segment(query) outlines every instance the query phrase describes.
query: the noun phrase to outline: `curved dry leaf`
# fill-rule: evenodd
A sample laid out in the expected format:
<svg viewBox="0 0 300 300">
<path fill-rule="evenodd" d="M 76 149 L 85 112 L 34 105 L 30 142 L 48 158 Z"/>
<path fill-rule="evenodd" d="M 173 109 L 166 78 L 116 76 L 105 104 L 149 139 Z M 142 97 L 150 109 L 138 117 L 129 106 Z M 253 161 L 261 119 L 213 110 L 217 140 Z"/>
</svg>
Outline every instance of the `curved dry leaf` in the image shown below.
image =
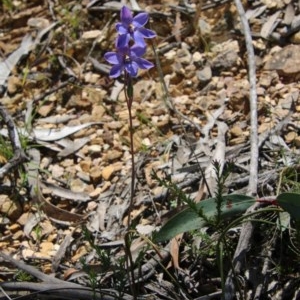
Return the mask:
<svg viewBox="0 0 300 300">
<path fill-rule="evenodd" d="M 61 139 L 75 133 L 76 132 L 81 130 L 92 125 L 98 124 L 102 124 L 102 122 L 92 122 L 88 123 L 75 126 L 66 126 L 62 128 L 58 129 L 33 129 L 33 132 L 34 136 L 37 140 L 46 141 L 53 141 Z"/>
<path fill-rule="evenodd" d="M 66 199 L 70 199 L 76 201 L 86 202 L 91 200 L 89 195 L 83 192 L 75 192 L 68 189 L 62 188 L 64 187 L 57 186 L 51 183 L 43 182 L 43 186 L 45 186 L 49 189 L 50 189 L 53 194 L 59 197 L 61 197 Z"/>
<path fill-rule="evenodd" d="M 295 16 L 295 12 L 294 5 L 291 3 L 289 3 L 286 8 L 284 17 L 283 22 L 283 23 L 287 25 L 291 25 L 292 21 L 293 21 Z"/>
<path fill-rule="evenodd" d="M 33 129 L 33 131 L 32 135 L 29 135 L 29 134 L 25 128 L 18 128 L 18 131 L 22 136 L 30 138 L 35 139 L 38 141 L 42 141 L 47 142 L 59 140 L 75 133 L 89 126 L 103 124 L 102 122 L 89 122 L 91 123 L 87 123 L 75 126 L 64 126 L 66 127 L 56 129 L 42 128 L 37 129 L 37 128 Z M 8 132 L 6 128 L 4 128 L 0 130 L 0 134 L 6 137 L 8 136 Z"/>
<path fill-rule="evenodd" d="M 34 214 L 30 214 L 26 222 L 23 231 L 24 229 L 24 234 L 29 238 L 30 238 L 30 234 L 34 227 L 41 222 L 41 215 L 40 213 L 36 213 Z"/>
<path fill-rule="evenodd" d="M 270 17 L 269 17 L 268 21 L 262 26 L 261 31 L 260 33 L 262 38 L 268 39 L 273 32 L 276 27 L 277 26 L 279 22 L 278 18 L 281 13 L 281 11 L 277 11 Z"/>
<path fill-rule="evenodd" d="M 246 16 L 248 20 L 254 19 L 261 15 L 266 9 L 268 7 L 265 5 L 261 5 L 263 6 L 260 6 L 254 9 L 248 9 L 246 13 Z"/>
<path fill-rule="evenodd" d="M 65 222 L 70 222 L 74 223 L 81 222 L 83 219 L 83 215 L 81 215 L 67 211 L 57 207 L 46 200 L 43 195 L 40 189 L 39 178 L 38 181 L 38 186 L 36 187 L 36 191 L 37 195 L 36 196 L 36 200 L 41 204 L 41 208 L 47 216 L 48 217 L 53 219 L 54 220 Z"/>
<path fill-rule="evenodd" d="M 58 155 L 60 157 L 65 157 L 70 155 L 76 152 L 80 149 L 91 140 L 90 139 L 89 137 L 82 137 L 84 138 L 77 139 L 73 141 L 68 139 L 63 139 L 58 141 L 57 143 L 65 148 L 59 152 Z"/>
<path fill-rule="evenodd" d="M 0 86 L 5 84 L 6 81 L 10 73 L 17 63 L 18 63 L 22 56 L 28 54 L 28 53 L 32 48 L 32 47 L 35 43 L 32 38 L 28 33 L 27 35 L 25 35 L 19 48 L 9 55 L 9 57 L 4 61 L 0 63 Z"/>
</svg>

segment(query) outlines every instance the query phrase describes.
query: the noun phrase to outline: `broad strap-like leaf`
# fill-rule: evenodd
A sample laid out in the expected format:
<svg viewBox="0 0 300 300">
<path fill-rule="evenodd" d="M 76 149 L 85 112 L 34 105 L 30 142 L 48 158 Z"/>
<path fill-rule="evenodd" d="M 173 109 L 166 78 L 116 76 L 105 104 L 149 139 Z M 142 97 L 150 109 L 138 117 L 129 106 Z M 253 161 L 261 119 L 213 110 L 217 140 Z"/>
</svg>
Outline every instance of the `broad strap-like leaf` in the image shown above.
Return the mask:
<svg viewBox="0 0 300 300">
<path fill-rule="evenodd" d="M 300 194 L 298 193 L 283 193 L 277 196 L 277 201 L 280 206 L 291 215 L 291 217 L 297 220 L 299 220 L 300 218 Z"/>
<path fill-rule="evenodd" d="M 192 230 L 199 229 L 206 225 L 206 221 L 198 215 L 196 211 L 191 209 L 192 208 L 187 208 L 179 213 L 173 217 L 168 221 L 163 226 L 155 236 L 155 240 L 158 242 L 168 240 L 180 233 L 187 232 Z M 248 196 L 236 194 L 232 194 L 223 196 L 223 200 L 221 217 L 225 220 L 225 219 L 242 214 L 252 205 L 255 203 L 255 198 Z M 202 209 L 203 212 L 206 217 L 209 218 L 213 217 L 216 213 L 216 201 L 213 197 L 199 202 L 196 206 L 198 210 Z"/>
</svg>

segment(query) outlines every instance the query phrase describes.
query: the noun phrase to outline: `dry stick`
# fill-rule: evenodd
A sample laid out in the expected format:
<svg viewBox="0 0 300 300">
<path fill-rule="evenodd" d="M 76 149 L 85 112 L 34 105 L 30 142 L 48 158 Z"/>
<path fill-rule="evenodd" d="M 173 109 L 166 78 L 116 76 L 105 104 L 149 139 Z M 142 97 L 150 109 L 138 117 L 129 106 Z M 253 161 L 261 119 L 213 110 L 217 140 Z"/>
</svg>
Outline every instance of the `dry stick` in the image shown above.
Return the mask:
<svg viewBox="0 0 300 300">
<path fill-rule="evenodd" d="M 130 202 L 128 210 L 128 217 L 127 232 L 124 237 L 125 245 L 125 251 L 129 260 L 126 260 L 127 266 L 127 270 L 129 277 L 127 278 L 132 281 L 130 285 L 134 300 L 137 300 L 134 271 L 133 269 L 134 267 L 133 260 L 130 248 L 130 236 L 132 233 L 130 229 L 131 225 L 131 214 L 133 210 L 133 206 L 135 190 L 135 156 L 134 151 L 133 128 L 132 106 L 133 98 L 133 88 L 131 78 L 129 74 L 125 73 L 125 78 L 126 76 L 124 88 L 127 105 L 129 116 L 129 130 L 130 138 L 131 160 L 132 165 L 131 168 L 131 185 Z"/>
<path fill-rule="evenodd" d="M 240 0 L 234 0 L 241 19 L 242 24 L 244 31 L 245 40 L 247 51 L 248 68 L 250 88 L 250 122 L 251 130 L 250 143 L 251 147 L 250 170 L 251 177 L 250 179 L 247 194 L 255 196 L 257 194 L 258 174 L 258 164 L 259 152 L 258 148 L 257 109 L 257 103 L 256 80 L 256 72 L 255 57 L 251 34 L 249 25 L 246 17 L 245 12 Z"/>
<path fill-rule="evenodd" d="M 250 89 L 250 109 L 251 131 L 251 135 L 250 142 L 251 146 L 250 171 L 251 176 L 250 179 L 247 193 L 250 195 L 256 195 L 257 191 L 258 175 L 258 143 L 257 120 L 257 105 L 256 82 L 256 75 L 255 58 L 250 29 L 241 0 L 234 0 L 238 12 L 242 23 L 247 51 L 248 59 L 248 66 Z M 230 300 L 235 298 L 235 292 L 234 277 L 241 272 L 245 259 L 246 254 L 250 244 L 254 228 L 254 223 L 248 222 L 243 225 L 237 247 L 234 255 L 233 262 L 234 269 L 229 272 L 225 285 L 224 298 L 226 300 Z M 254 211 L 259 204 L 258 203 L 247 210 L 246 214 Z"/>
<path fill-rule="evenodd" d="M 0 105 L 0 114 L 7 126 L 9 138 L 11 142 L 13 150 L 14 155 L 12 159 L 5 164 L 0 170 L 0 178 L 2 178 L 12 169 L 19 166 L 20 164 L 28 159 L 25 154 L 22 148 L 17 129 L 12 118 L 8 112 L 4 107 L 5 106 Z"/>
<path fill-rule="evenodd" d="M 7 299 L 12 300 L 12 299 L 4 290 L 0 285 L 0 289 L 3 294 L 4 294 Z"/>
<path fill-rule="evenodd" d="M 60 284 L 51 283 L 23 282 L 0 282 L 0 287 L 8 291 L 18 292 L 25 291 L 32 291 L 32 293 L 22 296 L 17 297 L 16 299 L 28 300 L 35 299 L 33 296 L 40 296 L 38 299 L 45 299 L 40 295 L 51 295 L 55 298 L 52 299 L 74 299 L 89 300 L 93 299 L 110 300 L 114 300 L 118 299 L 118 292 L 114 290 L 106 289 L 97 290 L 93 290 L 90 288 L 78 285 L 76 286 L 70 286 L 68 282 L 61 281 L 63 282 Z M 127 300 L 133 300 L 130 295 L 125 294 L 122 299 Z"/>
<path fill-rule="evenodd" d="M 6 261 L 8 261 L 19 269 L 24 271 L 38 279 L 42 281 L 41 283 L 23 282 L 4 282 L 0 283 L 1 287 L 7 290 L 34 290 L 42 292 L 52 290 L 65 290 L 65 294 L 68 290 L 74 296 L 75 289 L 77 293 L 80 291 L 86 295 L 86 299 L 91 299 L 94 292 L 91 288 L 82 286 L 78 284 L 70 282 L 67 282 L 43 273 L 35 268 L 22 262 L 15 259 L 5 253 L 0 251 L 0 257 Z M 103 300 L 112 300 L 116 298 L 108 295 L 103 297 L 103 292 L 109 292 L 109 290 L 102 290 L 100 291 L 96 290 L 97 295 L 99 292 Z M 116 293 L 117 291 L 111 290 L 112 293 Z M 131 297 L 127 298 L 131 300 Z"/>
<path fill-rule="evenodd" d="M 17 260 L 6 254 L 2 252 L 0 252 L 0 257 L 4 259 L 5 261 L 9 261 L 11 263 L 19 269 L 24 271 L 45 283 L 58 284 L 65 284 L 65 286 L 74 287 L 78 286 L 77 284 L 69 283 L 70 282 L 65 282 L 61 280 L 51 276 L 45 274 L 33 267 L 29 265 L 27 265 L 23 262 Z"/>
</svg>

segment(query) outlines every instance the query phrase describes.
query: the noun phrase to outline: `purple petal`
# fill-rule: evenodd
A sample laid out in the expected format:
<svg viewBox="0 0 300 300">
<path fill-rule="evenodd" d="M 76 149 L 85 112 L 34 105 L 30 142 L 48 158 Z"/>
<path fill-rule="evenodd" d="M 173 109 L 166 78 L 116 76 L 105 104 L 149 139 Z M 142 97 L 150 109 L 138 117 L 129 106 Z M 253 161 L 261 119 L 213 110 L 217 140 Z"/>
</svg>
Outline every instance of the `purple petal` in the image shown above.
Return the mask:
<svg viewBox="0 0 300 300">
<path fill-rule="evenodd" d="M 112 78 L 116 78 L 120 76 L 124 68 L 124 67 L 120 65 L 116 65 L 111 68 L 109 76 Z"/>
<path fill-rule="evenodd" d="M 152 38 L 156 37 L 156 33 L 154 31 L 144 28 L 139 28 L 137 31 L 145 38 Z"/>
<path fill-rule="evenodd" d="M 121 48 L 127 47 L 130 39 L 130 34 L 121 34 L 123 35 L 119 35 L 117 38 L 117 41 L 116 46 L 118 49 Z"/>
<path fill-rule="evenodd" d="M 137 45 L 139 45 L 141 47 L 145 47 L 146 45 L 146 43 L 145 43 L 143 35 L 137 30 L 135 31 L 134 31 L 133 35 L 133 39 Z"/>
<path fill-rule="evenodd" d="M 138 45 L 136 45 L 132 46 L 129 50 L 129 56 L 132 57 L 140 57 L 145 54 L 146 50 L 146 47 L 142 47 Z"/>
<path fill-rule="evenodd" d="M 128 27 L 124 26 L 122 23 L 118 22 L 115 27 L 118 33 L 121 34 L 127 34 L 128 32 Z"/>
<path fill-rule="evenodd" d="M 149 16 L 147 13 L 140 13 L 136 15 L 133 19 L 132 23 L 134 27 L 138 28 L 142 27 L 148 22 Z"/>
<path fill-rule="evenodd" d="M 132 61 L 133 62 L 127 63 L 125 65 L 125 69 L 129 74 L 132 77 L 136 77 L 138 72 L 138 64 L 136 62 Z"/>
<path fill-rule="evenodd" d="M 140 69 L 149 69 L 153 67 L 154 65 L 149 61 L 145 59 L 139 57 L 134 60 L 137 64 Z"/>
<path fill-rule="evenodd" d="M 133 18 L 132 14 L 129 8 L 125 6 L 123 6 L 121 10 L 120 15 L 121 22 L 125 25 L 129 26 L 132 22 Z"/>
<path fill-rule="evenodd" d="M 108 52 L 104 54 L 104 58 L 107 59 L 105 60 L 111 64 L 116 65 L 120 64 L 122 60 L 121 59 L 120 55 L 118 53 L 114 52 Z"/>
</svg>

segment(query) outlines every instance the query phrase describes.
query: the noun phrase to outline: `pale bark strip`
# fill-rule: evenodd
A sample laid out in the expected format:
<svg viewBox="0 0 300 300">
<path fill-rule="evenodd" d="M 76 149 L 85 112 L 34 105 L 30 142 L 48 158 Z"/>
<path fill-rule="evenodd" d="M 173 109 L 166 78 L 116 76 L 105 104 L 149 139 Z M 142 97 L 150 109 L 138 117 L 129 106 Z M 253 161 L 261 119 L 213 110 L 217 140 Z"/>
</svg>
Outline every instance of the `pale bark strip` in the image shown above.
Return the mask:
<svg viewBox="0 0 300 300">
<path fill-rule="evenodd" d="M 243 6 L 240 0 L 234 0 L 236 6 L 241 20 L 242 26 L 244 30 L 244 34 L 247 52 L 248 68 L 248 74 L 250 86 L 250 92 L 249 96 L 250 104 L 250 121 L 251 131 L 250 141 L 251 147 L 250 170 L 250 175 L 251 173 L 248 189 L 248 195 L 254 196 L 257 194 L 258 174 L 258 160 L 259 156 L 258 141 L 257 101 L 256 82 L 256 70 L 255 57 L 250 28 L 247 20 Z"/>
<path fill-rule="evenodd" d="M 250 110 L 251 132 L 250 142 L 251 146 L 250 171 L 250 178 L 247 193 L 249 195 L 256 195 L 257 191 L 258 177 L 258 142 L 257 119 L 257 104 L 256 81 L 256 71 L 254 51 L 252 41 L 250 28 L 247 20 L 243 6 L 240 0 L 234 0 L 237 10 L 239 14 L 244 32 L 245 41 L 247 50 L 248 60 L 248 68 L 250 88 Z M 246 255 L 249 249 L 254 229 L 254 224 L 251 222 L 247 222 L 243 225 L 238 244 L 234 255 L 233 262 L 234 269 L 229 272 L 225 285 L 224 298 L 226 300 L 234 299 L 236 295 L 236 288 L 233 280 L 240 274 L 245 262 Z M 259 205 L 256 204 L 247 210 L 246 214 L 255 210 Z"/>
</svg>

